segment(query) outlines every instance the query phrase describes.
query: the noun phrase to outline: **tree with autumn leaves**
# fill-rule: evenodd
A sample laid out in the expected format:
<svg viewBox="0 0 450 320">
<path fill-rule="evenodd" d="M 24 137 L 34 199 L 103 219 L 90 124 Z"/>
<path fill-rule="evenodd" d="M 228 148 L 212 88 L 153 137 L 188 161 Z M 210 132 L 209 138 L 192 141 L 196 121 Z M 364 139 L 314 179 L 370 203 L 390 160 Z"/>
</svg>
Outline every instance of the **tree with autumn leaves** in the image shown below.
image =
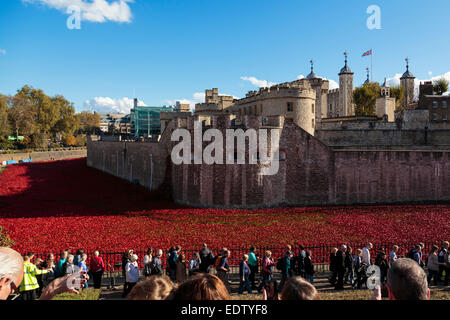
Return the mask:
<svg viewBox="0 0 450 320">
<path fill-rule="evenodd" d="M 377 82 L 370 82 L 354 89 L 353 94 L 353 100 L 355 104 L 355 112 L 356 116 L 372 116 L 376 114 L 376 99 L 381 98 L 381 85 Z M 404 95 L 404 91 L 403 87 L 399 86 L 391 86 L 390 89 L 390 96 L 396 99 L 396 110 L 402 110 L 402 103 Z"/>
<path fill-rule="evenodd" d="M 74 105 L 61 95 L 57 95 L 53 97 L 48 96 L 40 89 L 36 89 L 30 86 L 26 85 L 13 96 L 0 95 L 0 148 L 6 148 L 10 149 L 19 148 L 22 143 L 23 147 L 34 148 L 47 148 L 53 143 L 62 143 L 72 145 L 82 145 L 85 140 L 85 134 L 90 134 L 95 133 L 100 126 L 100 118 L 98 114 L 85 111 L 76 115 Z M 7 139 L 9 135 L 14 137 L 25 136 L 24 140 L 13 142 Z M 67 140 L 70 135 L 74 139 Z"/>
</svg>

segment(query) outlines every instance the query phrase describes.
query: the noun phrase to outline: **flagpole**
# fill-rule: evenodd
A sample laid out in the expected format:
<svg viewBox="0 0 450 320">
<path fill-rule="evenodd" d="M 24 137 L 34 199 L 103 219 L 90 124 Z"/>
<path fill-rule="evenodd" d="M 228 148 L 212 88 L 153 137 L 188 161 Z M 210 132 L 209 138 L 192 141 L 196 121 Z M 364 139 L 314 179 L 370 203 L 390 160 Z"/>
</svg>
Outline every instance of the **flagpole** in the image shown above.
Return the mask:
<svg viewBox="0 0 450 320">
<path fill-rule="evenodd" d="M 371 82 L 373 82 L 373 49 L 371 49 Z"/>
</svg>

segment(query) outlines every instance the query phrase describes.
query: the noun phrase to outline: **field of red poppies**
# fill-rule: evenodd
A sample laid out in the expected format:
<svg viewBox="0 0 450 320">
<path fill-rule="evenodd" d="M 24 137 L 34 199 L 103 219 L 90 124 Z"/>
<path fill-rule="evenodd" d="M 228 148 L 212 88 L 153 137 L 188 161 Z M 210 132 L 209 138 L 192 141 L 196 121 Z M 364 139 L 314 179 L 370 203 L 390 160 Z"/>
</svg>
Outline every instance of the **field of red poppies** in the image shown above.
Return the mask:
<svg viewBox="0 0 450 320">
<path fill-rule="evenodd" d="M 0 223 L 16 243 L 15 248 L 20 251 L 49 252 L 67 248 L 76 249 L 112 251 L 124 250 L 128 248 L 143 249 L 149 246 L 163 249 L 178 243 L 185 248 L 197 248 L 205 241 L 212 247 L 242 248 L 252 244 L 260 246 L 283 246 L 288 243 L 294 244 L 301 243 L 308 245 L 323 243 L 356 242 L 394 242 L 441 241 L 450 234 L 450 205 L 332 207 L 278 208 L 259 210 L 223 210 L 186 208 L 161 199 L 161 195 L 152 193 L 143 188 L 87 167 L 84 159 L 12 165 L 0 174 Z"/>
</svg>

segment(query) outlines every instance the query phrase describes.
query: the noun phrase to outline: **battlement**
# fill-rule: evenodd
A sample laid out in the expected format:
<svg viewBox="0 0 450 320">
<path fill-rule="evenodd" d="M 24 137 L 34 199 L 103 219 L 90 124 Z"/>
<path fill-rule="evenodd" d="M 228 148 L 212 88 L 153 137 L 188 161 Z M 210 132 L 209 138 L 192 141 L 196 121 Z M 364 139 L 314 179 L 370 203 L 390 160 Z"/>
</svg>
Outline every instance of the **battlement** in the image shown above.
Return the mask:
<svg viewBox="0 0 450 320">
<path fill-rule="evenodd" d="M 315 98 L 316 94 L 312 88 L 304 88 L 286 85 L 279 85 L 268 88 L 264 88 L 257 91 L 251 91 L 246 94 L 246 97 L 235 101 L 235 104 L 238 105 L 248 103 L 262 99 L 291 97 L 296 98 Z"/>
<path fill-rule="evenodd" d="M 335 88 L 337 89 L 332 89 L 328 91 L 328 94 L 335 94 L 339 93 L 339 88 Z"/>
</svg>

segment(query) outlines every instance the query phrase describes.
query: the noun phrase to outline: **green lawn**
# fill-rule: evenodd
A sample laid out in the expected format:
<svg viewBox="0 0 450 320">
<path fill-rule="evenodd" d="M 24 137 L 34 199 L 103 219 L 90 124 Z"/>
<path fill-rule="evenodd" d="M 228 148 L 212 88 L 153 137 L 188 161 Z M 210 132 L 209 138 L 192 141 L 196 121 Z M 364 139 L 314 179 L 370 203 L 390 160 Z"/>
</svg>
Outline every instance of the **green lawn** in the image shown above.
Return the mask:
<svg viewBox="0 0 450 320">
<path fill-rule="evenodd" d="M 67 293 L 63 293 L 58 295 L 53 298 L 53 300 L 98 300 L 100 296 L 100 289 L 87 289 L 85 290 L 81 290 L 79 294 Z"/>
</svg>

